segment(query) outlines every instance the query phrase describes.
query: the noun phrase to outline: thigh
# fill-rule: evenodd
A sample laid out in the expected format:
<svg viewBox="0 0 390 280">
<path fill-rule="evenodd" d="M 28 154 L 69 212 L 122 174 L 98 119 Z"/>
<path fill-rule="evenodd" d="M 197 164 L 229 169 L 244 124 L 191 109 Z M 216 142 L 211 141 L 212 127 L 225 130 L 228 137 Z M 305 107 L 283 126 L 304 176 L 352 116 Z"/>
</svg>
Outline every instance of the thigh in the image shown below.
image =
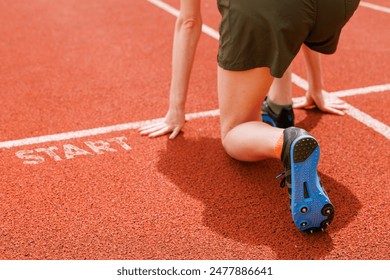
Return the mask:
<svg viewBox="0 0 390 280">
<path fill-rule="evenodd" d="M 224 139 L 225 135 L 233 128 L 242 123 L 254 121 L 261 121 L 261 116 L 260 112 L 262 103 L 269 89 L 273 79 L 270 73 L 270 69 L 265 67 L 242 71 L 233 71 L 225 70 L 220 67 L 218 69 L 218 95 L 220 112 L 221 132 L 222 139 Z"/>
</svg>

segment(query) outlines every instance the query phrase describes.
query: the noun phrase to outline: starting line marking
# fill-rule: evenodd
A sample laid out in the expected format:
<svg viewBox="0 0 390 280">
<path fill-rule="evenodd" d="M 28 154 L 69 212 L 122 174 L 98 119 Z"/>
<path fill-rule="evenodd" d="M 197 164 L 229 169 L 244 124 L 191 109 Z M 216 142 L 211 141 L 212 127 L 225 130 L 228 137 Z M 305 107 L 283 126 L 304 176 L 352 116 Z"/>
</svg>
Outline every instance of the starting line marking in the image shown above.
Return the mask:
<svg viewBox="0 0 390 280">
<path fill-rule="evenodd" d="M 106 134 L 114 132 L 137 129 L 142 126 L 163 120 L 163 118 L 154 119 L 134 122 L 90 129 L 76 131 L 42 136 L 27 138 L 23 139 L 0 142 L 0 148 L 10 148 L 30 145 L 50 142 L 54 142 L 66 140 L 75 139 L 91 136 Z M 366 114 L 353 106 L 349 105 L 350 109 L 347 110 L 347 114 L 371 128 L 387 138 L 390 139 L 390 127 Z M 385 85 L 373 86 L 365 88 L 360 88 L 334 92 L 329 94 L 337 97 L 352 96 L 358 94 L 365 94 L 373 92 L 382 92 L 390 89 L 390 84 Z M 186 120 L 198 119 L 208 117 L 215 117 L 219 116 L 219 109 L 186 114 Z M 296 75 L 293 75 L 293 82 L 305 90 L 305 86 L 303 82 L 308 82 Z M 301 98 L 294 98 L 295 102 Z"/>
<path fill-rule="evenodd" d="M 360 6 L 361 6 L 372 9 L 378 11 L 390 14 L 390 8 L 385 7 L 378 5 L 363 1 L 360 1 Z"/>
<path fill-rule="evenodd" d="M 63 133 L 42 136 L 27 138 L 23 139 L 0 142 L 0 148 L 9 148 L 36 144 L 61 141 L 65 140 L 76 139 L 91 136 L 106 134 L 113 132 L 136 129 L 146 124 L 157 121 L 163 119 L 159 118 L 161 119 L 156 119 L 147 121 L 133 122 L 122 124 L 110 126 L 96 128 Z"/>
<path fill-rule="evenodd" d="M 138 129 L 140 127 L 149 123 L 160 121 L 163 119 L 161 118 L 156 119 L 134 122 L 90 129 L 55 134 L 0 142 L 0 149 L 5 148 L 10 148 L 30 145 L 42 143 L 53 142 L 80 138 L 99 135 L 128 130 Z M 350 105 L 350 109 L 347 110 L 347 114 L 367 126 L 379 133 L 388 139 L 390 139 L 390 127 L 383 123 L 373 118 L 367 114 Z M 361 88 L 345 90 L 329 93 L 338 97 L 354 96 L 354 95 L 390 91 L 390 84 L 385 84 L 383 85 L 378 85 Z M 219 116 L 219 109 L 208 111 L 186 114 L 186 119 L 188 120 L 209 117 L 214 117 Z M 159 0 L 147 0 L 151 3 L 159 7 L 173 15 L 178 16 L 179 12 L 178 10 Z M 293 73 L 292 82 L 306 91 L 308 85 L 306 80 Z M 210 27 L 203 24 L 202 31 L 211 37 L 217 39 L 219 38 L 218 32 Z"/>
<path fill-rule="evenodd" d="M 85 141 L 83 144 L 82 149 L 78 146 L 70 144 L 63 144 L 61 148 L 56 147 L 58 146 L 53 146 L 42 148 L 37 148 L 30 150 L 21 150 L 16 152 L 15 154 L 19 159 L 23 160 L 23 164 L 27 164 L 32 165 L 43 163 L 47 159 L 55 161 L 60 161 L 64 159 L 72 159 L 77 156 L 83 156 L 99 154 L 103 154 L 109 152 L 118 152 L 119 147 L 123 150 L 127 151 L 131 151 L 133 149 L 124 141 L 128 139 L 123 136 L 119 137 L 116 137 L 105 140 Z"/>
</svg>

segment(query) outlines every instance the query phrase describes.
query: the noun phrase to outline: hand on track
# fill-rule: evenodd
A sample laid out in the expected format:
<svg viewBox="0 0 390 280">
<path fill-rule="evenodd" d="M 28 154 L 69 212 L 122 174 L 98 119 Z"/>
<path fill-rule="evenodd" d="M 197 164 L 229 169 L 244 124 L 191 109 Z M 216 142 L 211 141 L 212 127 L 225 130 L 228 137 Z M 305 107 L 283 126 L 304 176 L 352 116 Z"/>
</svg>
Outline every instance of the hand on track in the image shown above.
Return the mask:
<svg viewBox="0 0 390 280">
<path fill-rule="evenodd" d="M 307 93 L 303 100 L 294 103 L 293 107 L 299 109 L 313 109 L 317 107 L 320 110 L 327 113 L 339 115 L 345 115 L 345 110 L 349 109 L 347 104 L 343 101 L 339 99 L 334 97 L 326 96 L 320 92 L 319 94 L 313 94 Z"/>
<path fill-rule="evenodd" d="M 173 139 L 179 134 L 185 123 L 185 115 L 183 111 L 182 113 L 169 111 L 168 112 L 164 119 L 161 121 L 144 126 L 139 129 L 140 134 L 144 136 L 148 135 L 147 136 L 152 138 L 162 136 L 170 133 L 169 139 Z"/>
</svg>

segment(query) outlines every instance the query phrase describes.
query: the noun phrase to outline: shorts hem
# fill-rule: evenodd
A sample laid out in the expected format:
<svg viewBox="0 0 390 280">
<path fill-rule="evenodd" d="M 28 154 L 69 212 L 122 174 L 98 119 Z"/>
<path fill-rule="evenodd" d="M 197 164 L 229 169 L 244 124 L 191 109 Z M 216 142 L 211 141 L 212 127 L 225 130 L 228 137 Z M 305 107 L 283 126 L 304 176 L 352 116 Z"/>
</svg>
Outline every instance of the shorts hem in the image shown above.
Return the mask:
<svg viewBox="0 0 390 280">
<path fill-rule="evenodd" d="M 225 70 L 232 71 L 244 71 L 251 70 L 257 68 L 261 68 L 265 67 L 270 69 L 270 72 L 273 77 L 277 78 L 281 78 L 283 75 L 285 71 L 276 71 L 268 64 L 264 63 L 244 64 L 232 64 L 224 63 L 219 61 L 218 64 L 219 66 Z"/>
</svg>

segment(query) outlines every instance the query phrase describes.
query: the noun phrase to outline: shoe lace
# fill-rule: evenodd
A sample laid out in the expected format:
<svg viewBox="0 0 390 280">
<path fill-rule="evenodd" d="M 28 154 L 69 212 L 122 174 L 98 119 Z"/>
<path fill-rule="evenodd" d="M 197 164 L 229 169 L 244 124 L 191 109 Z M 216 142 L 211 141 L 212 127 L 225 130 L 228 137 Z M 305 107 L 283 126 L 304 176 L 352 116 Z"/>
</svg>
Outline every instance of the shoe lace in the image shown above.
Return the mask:
<svg viewBox="0 0 390 280">
<path fill-rule="evenodd" d="M 276 176 L 276 179 L 280 178 L 282 176 L 284 177 L 282 178 L 280 183 L 280 187 L 283 188 L 288 184 L 287 179 L 287 177 L 291 175 L 291 171 L 290 170 L 286 171 L 285 171 Z"/>
</svg>

